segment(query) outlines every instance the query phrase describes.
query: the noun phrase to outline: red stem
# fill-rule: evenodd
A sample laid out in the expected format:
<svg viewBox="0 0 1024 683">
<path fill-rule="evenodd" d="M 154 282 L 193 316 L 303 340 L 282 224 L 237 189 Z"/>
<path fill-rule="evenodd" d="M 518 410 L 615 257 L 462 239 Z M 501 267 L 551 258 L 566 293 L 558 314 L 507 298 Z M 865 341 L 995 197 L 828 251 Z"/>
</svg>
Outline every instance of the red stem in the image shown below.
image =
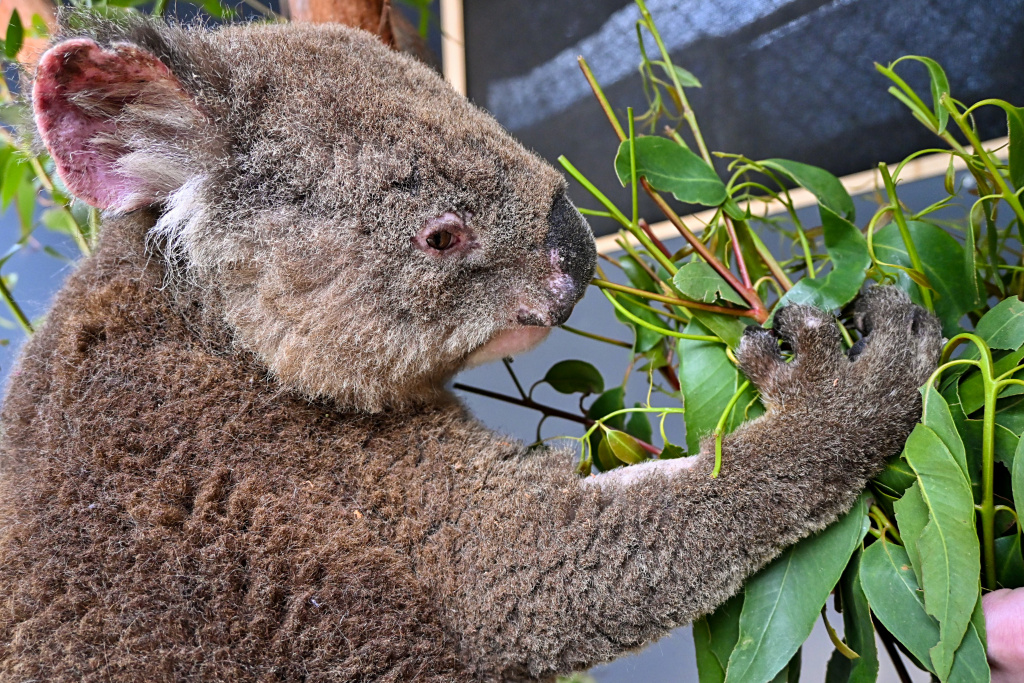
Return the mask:
<svg viewBox="0 0 1024 683">
<path fill-rule="evenodd" d="M 753 290 L 752 284 L 742 252 L 739 246 L 737 237 L 733 223 L 728 217 L 723 216 L 723 220 L 732 245 L 732 250 L 742 277 L 744 285 L 749 289 Z"/>
<path fill-rule="evenodd" d="M 640 183 L 662 212 L 700 256 L 712 266 L 737 292 L 753 309 L 753 316 L 759 323 L 767 319 L 767 312 L 759 297 L 749 284 L 744 285 L 712 254 L 706 248 L 684 224 L 663 198 L 652 188 L 644 178 L 640 178 Z M 624 132 L 585 61 L 581 56 L 578 61 L 585 77 L 613 129 L 621 142 L 627 138 Z"/>
<path fill-rule="evenodd" d="M 667 248 L 655 234 L 646 220 L 641 218 L 638 223 L 641 228 L 647 235 L 659 250 L 667 257 L 671 258 L 672 255 Z"/>
<path fill-rule="evenodd" d="M 707 262 L 748 302 L 752 310 L 752 315 L 759 323 L 767 319 L 767 312 L 758 295 L 750 288 L 741 283 L 729 269 L 725 267 L 685 225 L 664 199 L 647 183 L 646 179 L 640 179 L 641 183 L 647 193 L 655 202 L 663 213 L 699 255 Z"/>
</svg>

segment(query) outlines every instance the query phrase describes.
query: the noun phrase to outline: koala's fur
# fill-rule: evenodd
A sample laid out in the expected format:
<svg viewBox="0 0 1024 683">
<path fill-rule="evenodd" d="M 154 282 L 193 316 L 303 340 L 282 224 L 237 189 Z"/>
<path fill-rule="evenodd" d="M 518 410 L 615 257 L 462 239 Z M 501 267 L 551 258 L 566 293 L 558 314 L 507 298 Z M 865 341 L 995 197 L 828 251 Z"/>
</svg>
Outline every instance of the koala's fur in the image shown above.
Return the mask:
<svg viewBox="0 0 1024 683">
<path fill-rule="evenodd" d="M 151 77 L 133 91 L 79 92 L 74 119 L 37 89 L 37 115 L 70 185 L 87 200 L 110 209 L 98 250 L 73 273 L 15 370 L 4 406 L 0 493 L 0 675 L 3 681 L 447 681 L 539 679 L 608 661 L 712 610 L 787 545 L 833 521 L 905 438 L 920 414 L 917 389 L 937 362 L 941 338 L 938 324 L 893 289 L 873 289 L 861 300 L 859 317 L 868 342 L 854 361 L 843 354 L 832 317 L 800 305 L 778 312 L 776 329 L 795 349 L 796 361 L 784 364 L 772 332 L 750 330 L 738 352 L 745 372 L 761 389 L 768 413 L 726 438 L 721 476 L 710 478 L 712 456 L 649 463 L 580 481 L 568 452 L 532 451 L 481 426 L 442 385 L 494 338 L 558 323 L 578 295 L 552 253 L 575 259 L 573 284 L 593 268 L 593 243 L 569 220 L 575 246 L 551 245 L 551 233 L 567 219 L 563 179 L 422 66 L 354 30 L 328 26 L 247 26 L 211 32 L 143 23 L 62 35 L 97 59 L 112 54 Z M 414 245 L 422 225 L 459 211 L 473 231 L 474 247 L 458 259 L 438 260 Z M 69 48 L 46 68 L 71 68 L 101 81 L 111 73 L 77 63 Z"/>
</svg>

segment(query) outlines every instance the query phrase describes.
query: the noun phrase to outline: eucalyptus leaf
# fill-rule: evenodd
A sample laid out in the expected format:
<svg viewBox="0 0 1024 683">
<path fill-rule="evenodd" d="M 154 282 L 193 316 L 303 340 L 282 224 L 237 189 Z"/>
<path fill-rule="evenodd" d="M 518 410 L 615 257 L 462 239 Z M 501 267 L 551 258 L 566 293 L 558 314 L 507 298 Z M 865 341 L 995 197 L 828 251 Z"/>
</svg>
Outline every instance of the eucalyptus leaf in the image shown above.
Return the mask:
<svg viewBox="0 0 1024 683">
<path fill-rule="evenodd" d="M 1024 345 L 1024 303 L 1015 296 L 1010 296 L 988 311 L 978 322 L 976 326 L 976 334 L 984 340 L 991 348 L 1015 350 Z M 976 350 L 970 347 L 971 357 L 977 357 Z"/>
<path fill-rule="evenodd" d="M 861 583 L 873 613 L 892 635 L 915 657 L 931 670 L 930 650 L 939 640 L 939 630 L 937 622 L 925 612 L 920 589 L 908 555 L 904 547 L 883 540 L 871 544 L 862 555 L 860 570 Z"/>
<path fill-rule="evenodd" d="M 624 409 L 624 391 L 622 387 L 615 387 L 601 394 L 588 408 L 587 415 L 591 420 L 601 420 L 611 413 Z M 623 429 L 625 420 L 625 414 L 620 414 L 608 419 L 603 423 L 608 427 L 616 429 Z"/>
<path fill-rule="evenodd" d="M 27 169 L 20 154 L 11 154 L 8 158 L 4 169 L 3 180 L 0 184 L 0 207 L 6 209 L 12 200 L 16 195 L 21 184 Z"/>
<path fill-rule="evenodd" d="M 631 255 L 626 254 L 619 257 L 618 261 L 630 282 L 636 288 L 652 292 L 659 292 L 659 288 L 651 276 Z"/>
<path fill-rule="evenodd" d="M 1001 462 L 1012 471 L 1015 451 L 1017 450 L 1020 438 L 1006 427 L 996 423 L 993 430 L 994 450 L 994 457 L 997 462 Z M 965 424 L 963 435 L 965 443 L 969 449 L 979 454 L 982 452 L 983 438 L 983 420 L 968 420 Z"/>
<path fill-rule="evenodd" d="M 745 301 L 708 263 L 701 261 L 695 261 L 686 264 L 680 268 L 673 278 L 673 286 L 683 297 L 696 302 L 709 303 L 714 303 L 719 300 L 745 306 Z"/>
<path fill-rule="evenodd" d="M 1011 469 L 1011 478 L 1014 507 L 1020 514 L 1024 514 L 1024 452 L 1024 439 L 1020 439 L 1017 446 Z"/>
<path fill-rule="evenodd" d="M 599 448 L 607 448 L 616 459 L 627 464 L 637 464 L 649 459 L 649 455 L 637 442 L 634 438 L 624 432 L 610 429 L 604 436 Z"/>
<path fill-rule="evenodd" d="M 980 587 L 974 591 L 965 590 L 965 582 L 980 575 L 980 553 L 974 521 L 975 515 L 973 495 L 962 469 L 936 432 L 920 423 L 909 436 L 903 455 L 918 477 L 918 483 L 911 487 L 905 495 L 912 507 L 906 507 L 903 500 L 895 504 L 902 537 L 923 593 L 925 609 L 939 623 L 940 639 L 930 650 L 930 658 L 936 674 L 943 679 L 948 676 L 953 664 L 954 655 L 968 627 Z M 918 517 L 922 511 L 927 513 L 924 521 Z M 913 513 L 910 517 L 900 515 L 906 511 Z M 921 501 L 916 501 L 915 492 L 919 492 Z"/>
<path fill-rule="evenodd" d="M 729 347 L 734 349 L 738 347 L 747 326 L 756 323 L 752 319 L 710 312 L 697 309 L 689 309 L 693 320 L 697 321 L 714 335 L 722 339 Z"/>
<path fill-rule="evenodd" d="M 655 190 L 670 192 L 679 201 L 710 206 L 717 206 L 725 202 L 728 196 L 725 186 L 715 170 L 700 157 L 674 141 L 658 136 L 643 136 L 633 139 L 636 153 L 636 172 L 638 177 L 644 177 Z M 631 181 L 631 162 L 630 141 L 626 140 L 620 145 L 615 161 L 616 174 L 624 186 Z"/>
<path fill-rule="evenodd" d="M 725 679 L 725 671 L 729 658 L 738 638 L 739 628 L 739 619 L 743 602 L 743 593 L 741 592 L 718 607 L 713 613 L 695 621 L 693 625 L 693 635 L 697 659 L 699 683 L 722 683 Z"/>
<path fill-rule="evenodd" d="M 784 159 L 768 159 L 758 163 L 784 175 L 797 184 L 814 194 L 820 204 L 827 207 L 833 212 L 850 221 L 855 221 L 855 207 L 852 199 L 840 180 L 829 172 L 821 168 L 807 164 Z"/>
<path fill-rule="evenodd" d="M 969 480 L 970 476 L 967 463 L 966 451 L 949 407 L 945 400 L 932 384 L 928 383 L 920 389 L 923 399 L 922 422 L 934 431 L 952 455 L 961 469 L 965 478 Z"/>
<path fill-rule="evenodd" d="M 686 457 L 687 453 L 682 447 L 674 444 L 665 444 L 659 457 L 660 460 L 676 459 L 682 457 Z"/>
<path fill-rule="evenodd" d="M 850 512 L 825 530 L 794 545 L 747 582 L 739 624 L 739 638 L 729 660 L 726 675 L 727 683 L 769 680 L 785 666 L 810 633 L 831 591 L 838 581 L 856 547 L 860 544 L 867 529 L 866 502 L 861 497 Z"/>
<path fill-rule="evenodd" d="M 910 467 L 902 457 L 898 457 L 887 462 L 885 468 L 875 478 L 873 482 L 894 498 L 900 497 L 917 480 L 916 475 Z"/>
<path fill-rule="evenodd" d="M 938 295 L 934 300 L 935 312 L 942 322 L 944 334 L 950 336 L 960 331 L 959 324 L 964 314 L 981 305 L 971 287 L 965 287 L 964 283 L 975 279 L 975 272 L 967 270 L 963 246 L 946 231 L 935 225 L 919 221 L 908 221 L 907 227 L 922 264 L 927 283 Z M 912 263 L 898 227 L 894 222 L 874 233 L 873 244 L 876 257 L 883 262 L 911 269 Z M 913 299 L 920 303 L 918 289 L 907 284 L 903 285 Z M 898 280 L 906 281 L 906 273 L 900 273 Z"/>
<path fill-rule="evenodd" d="M 999 587 L 1008 588 L 1018 588 L 1024 586 L 1024 557 L 1022 557 L 1020 537 L 1016 534 L 1006 536 L 995 539 L 996 575 Z"/>
<path fill-rule="evenodd" d="M 1014 107 L 1007 103 L 1004 107 L 1007 117 L 1009 141 L 1008 158 L 1009 175 L 1015 189 L 1020 190 L 1024 185 L 1024 108 Z"/>
<path fill-rule="evenodd" d="M 8 60 L 15 60 L 23 44 L 24 34 L 24 27 L 19 13 L 16 8 L 12 13 L 7 28 L 4 43 L 4 49 L 5 55 Z"/>
<path fill-rule="evenodd" d="M 680 339 L 677 346 L 680 362 L 679 379 L 684 401 L 687 452 L 696 454 L 700 449 L 700 440 L 713 432 L 726 406 L 743 381 L 742 375 L 729 358 L 723 345 L 719 343 Z M 739 400 L 725 426 L 730 431 L 744 421 L 743 408 L 755 397 L 754 388 L 748 387 L 743 397 Z M 710 332 L 696 320 L 691 320 L 683 332 L 695 335 L 706 335 Z"/>
<path fill-rule="evenodd" d="M 641 354 L 650 351 L 665 337 L 657 331 L 636 322 L 628 318 L 616 308 L 614 310 L 616 318 L 633 329 L 634 333 L 634 351 Z M 655 327 L 664 327 L 664 323 L 660 317 L 649 309 L 637 305 L 642 302 L 639 298 L 629 294 L 615 293 L 615 297 L 619 304 L 634 316 Z"/>
<path fill-rule="evenodd" d="M 833 262 L 833 269 L 823 278 L 810 279 L 806 277 L 800 280 L 782 298 L 780 303 L 792 303 L 807 304 L 830 311 L 840 308 L 851 301 L 859 292 L 871 261 L 865 238 L 852 223 L 822 204 L 819 208 L 822 217 L 825 246 Z"/>
<path fill-rule="evenodd" d="M 596 367 L 587 362 L 576 360 L 567 360 L 556 363 L 548 370 L 543 380 L 558 392 L 565 394 L 581 393 L 585 395 L 602 393 L 604 389 L 603 377 Z"/>
<path fill-rule="evenodd" d="M 668 66 L 664 61 L 659 60 L 650 62 L 659 66 L 665 74 L 667 78 L 671 79 L 673 71 L 681 86 L 685 88 L 690 87 L 701 88 L 702 86 L 700 82 L 692 73 L 685 69 L 673 64 Z"/>
<path fill-rule="evenodd" d="M 826 683 L 875 683 L 878 674 L 879 666 L 874 627 L 872 621 L 868 602 L 860 582 L 859 570 L 862 551 L 856 549 L 836 589 L 840 596 L 844 626 L 844 642 L 859 656 L 852 660 L 836 651 L 829 662 L 826 677 Z"/>
</svg>

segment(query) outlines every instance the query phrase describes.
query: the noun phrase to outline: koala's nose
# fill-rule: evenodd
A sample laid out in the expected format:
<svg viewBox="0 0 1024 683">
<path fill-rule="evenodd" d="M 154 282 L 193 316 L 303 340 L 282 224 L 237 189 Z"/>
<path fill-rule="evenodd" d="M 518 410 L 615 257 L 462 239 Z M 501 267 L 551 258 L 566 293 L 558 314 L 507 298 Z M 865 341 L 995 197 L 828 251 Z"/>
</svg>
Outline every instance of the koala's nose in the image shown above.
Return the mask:
<svg viewBox="0 0 1024 683">
<path fill-rule="evenodd" d="M 545 242 L 554 272 L 548 283 L 548 288 L 554 298 L 554 304 L 550 313 L 551 325 L 560 325 L 567 320 L 574 306 L 582 297 L 595 271 L 596 265 L 596 248 L 591 228 L 562 191 L 554 199 L 548 218 L 548 231 Z"/>
</svg>

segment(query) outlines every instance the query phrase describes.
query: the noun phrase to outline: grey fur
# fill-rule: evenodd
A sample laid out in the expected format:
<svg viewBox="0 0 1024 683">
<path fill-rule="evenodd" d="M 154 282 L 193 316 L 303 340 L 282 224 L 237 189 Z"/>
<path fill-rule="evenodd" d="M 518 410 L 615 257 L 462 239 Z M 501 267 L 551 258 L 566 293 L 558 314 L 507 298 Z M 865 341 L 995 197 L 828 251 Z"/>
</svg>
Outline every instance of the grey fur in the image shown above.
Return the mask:
<svg viewBox="0 0 1024 683">
<path fill-rule="evenodd" d="M 542 679 L 612 659 L 712 610 L 786 546 L 835 520 L 909 433 L 919 415 L 918 388 L 937 362 L 941 341 L 939 324 L 894 289 L 873 288 L 857 306 L 868 342 L 855 361 L 843 355 L 834 319 L 810 307 L 792 306 L 777 313 L 776 330 L 797 351 L 794 362 L 782 363 L 775 336 L 751 330 L 738 350 L 743 369 L 762 391 L 768 412 L 725 439 L 722 476 L 711 479 L 710 444 L 689 461 L 667 461 L 579 481 L 568 453 L 525 448 L 479 425 L 442 385 L 524 305 L 549 304 L 554 265 L 545 250 L 553 201 L 565 190 L 562 178 L 422 66 L 356 31 L 328 26 L 248 26 L 210 32 L 142 23 L 88 29 L 104 46 L 127 40 L 160 57 L 178 77 L 190 99 L 171 93 L 167 116 L 150 96 L 120 110 L 115 148 L 131 150 L 124 172 L 151 175 L 159 207 L 107 219 L 99 251 L 76 271 L 23 356 L 4 405 L 0 493 L 0 678 L 14 680 L 416 680 L 443 681 Z M 410 242 L 425 220 L 462 211 L 480 246 L 466 260 L 433 261 Z M 575 269 L 584 272 L 593 246 L 575 245 Z"/>
</svg>

